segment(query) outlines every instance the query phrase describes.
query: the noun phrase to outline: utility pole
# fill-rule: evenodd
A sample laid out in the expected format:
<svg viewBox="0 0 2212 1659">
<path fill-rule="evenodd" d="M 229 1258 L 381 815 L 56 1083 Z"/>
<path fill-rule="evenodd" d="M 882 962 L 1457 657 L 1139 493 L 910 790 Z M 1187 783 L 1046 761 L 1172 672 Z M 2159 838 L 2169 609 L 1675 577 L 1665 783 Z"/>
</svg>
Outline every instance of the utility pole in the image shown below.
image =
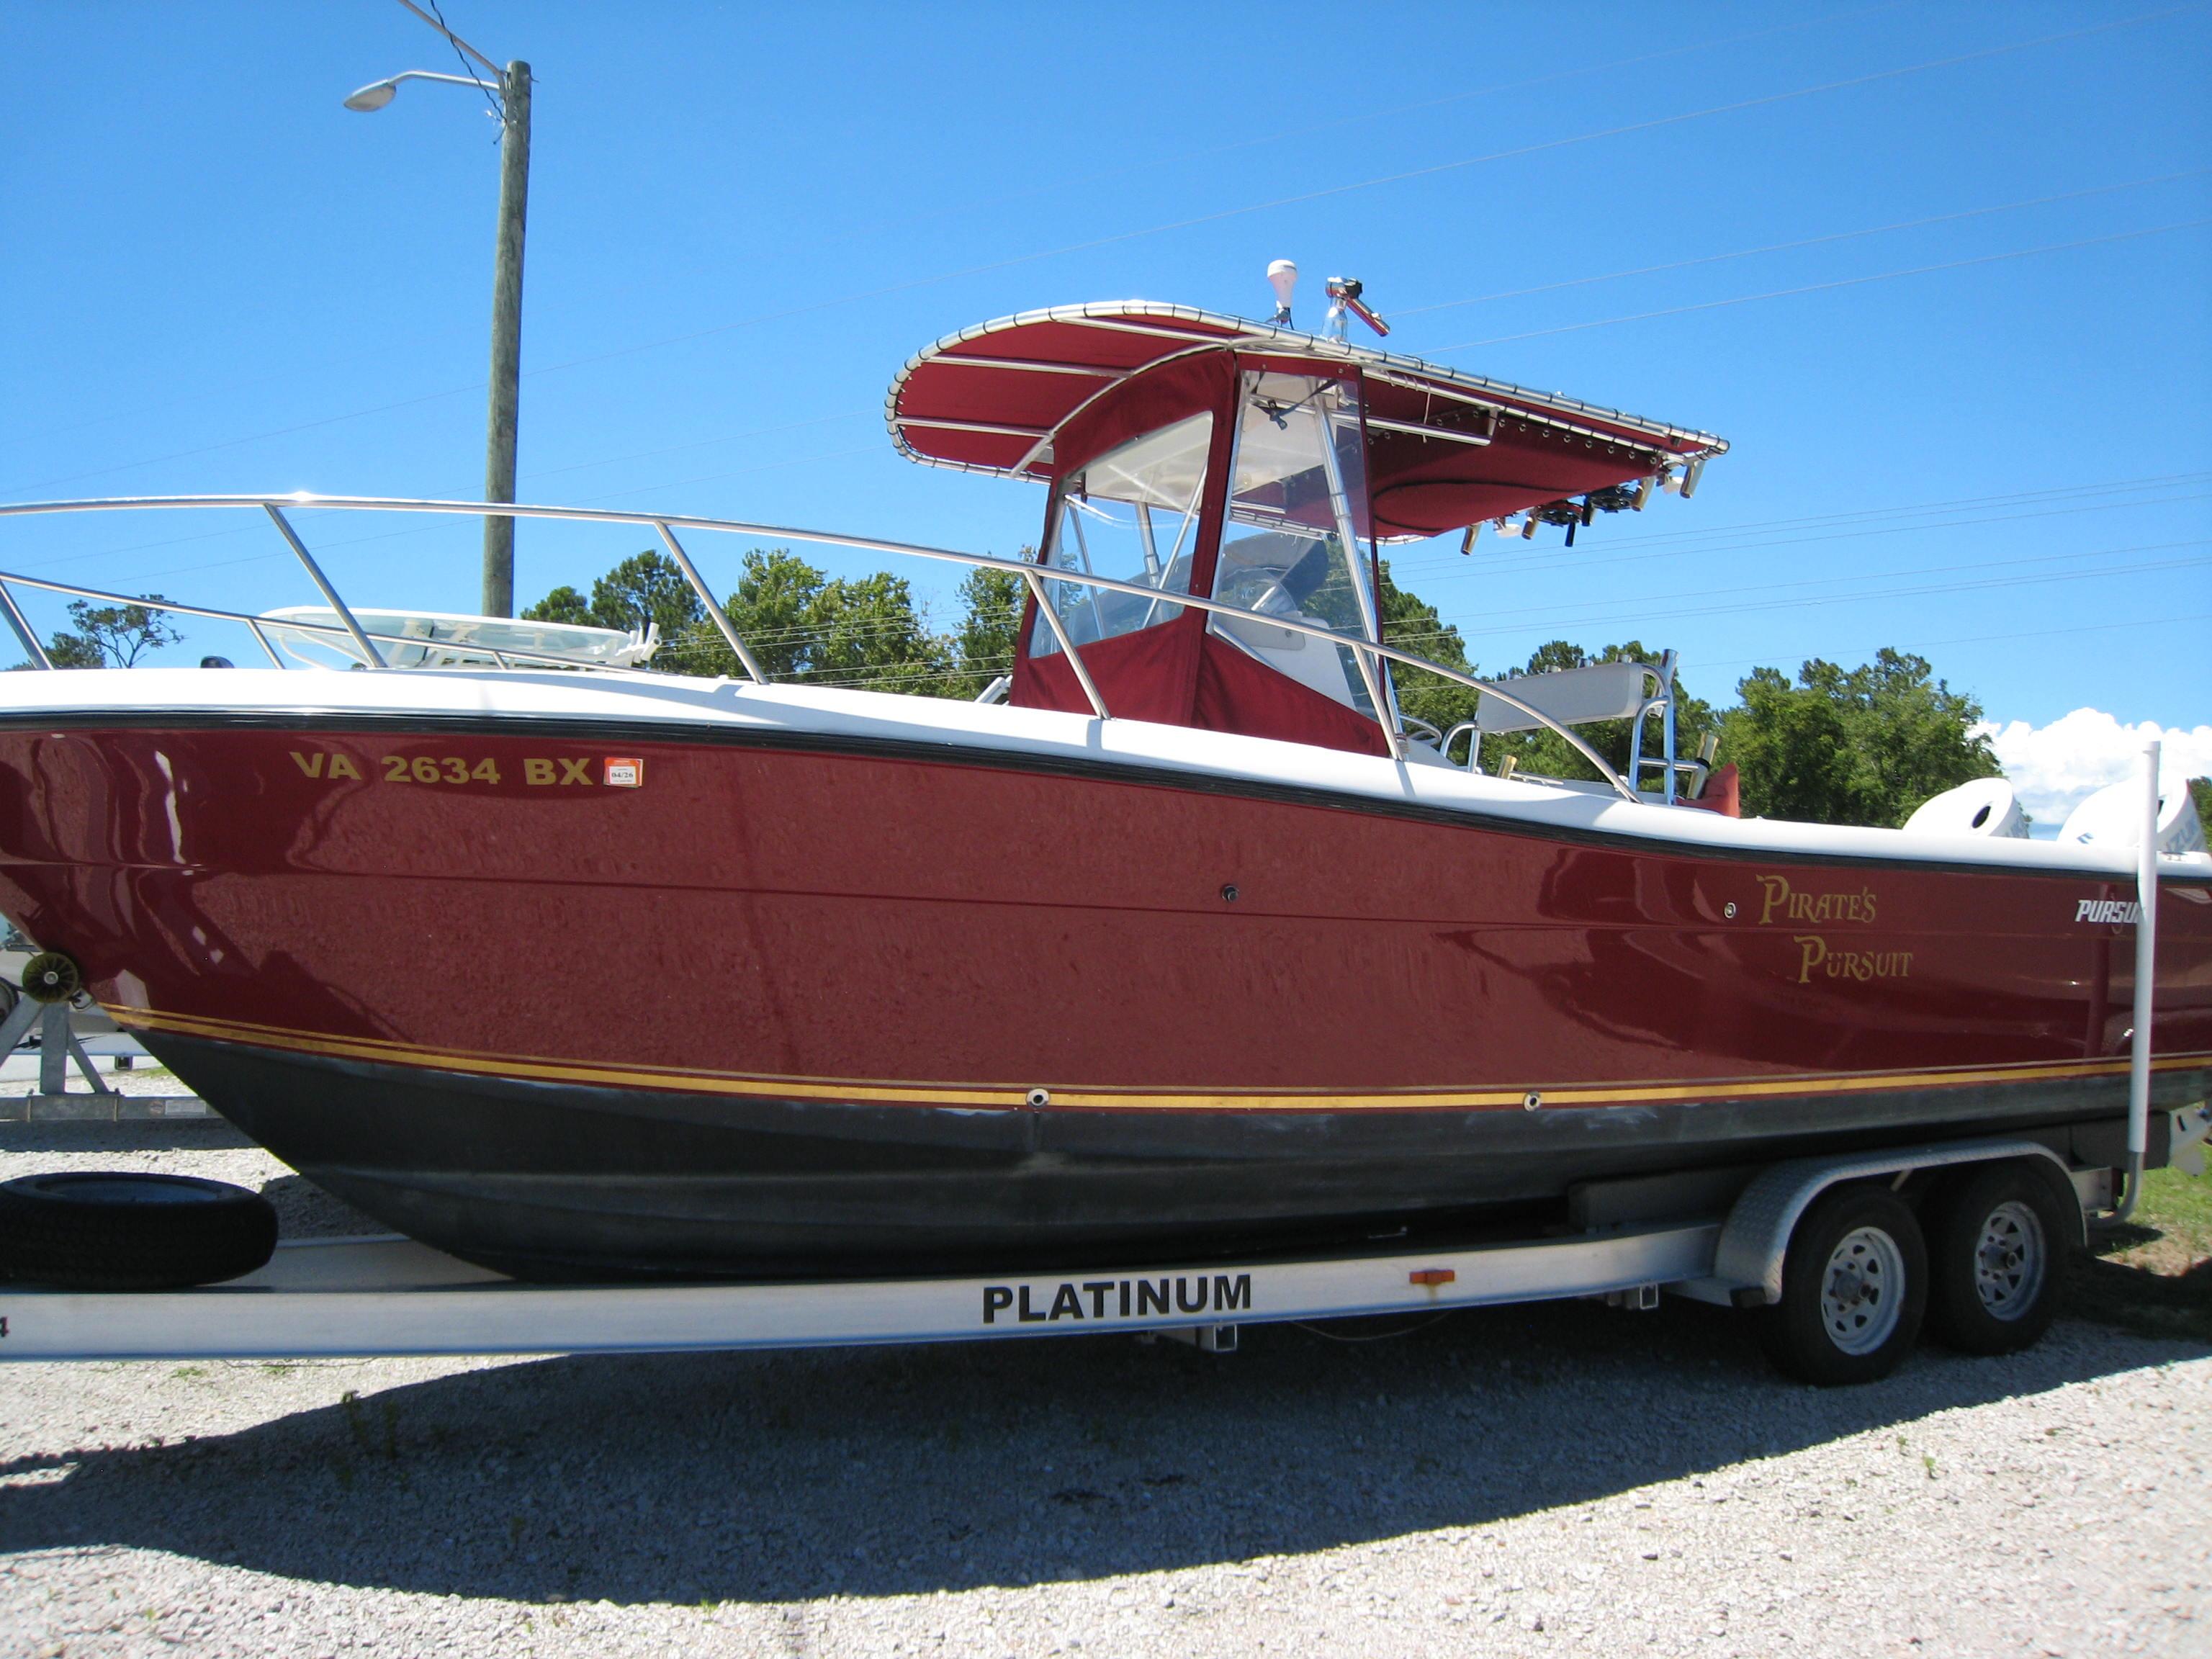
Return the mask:
<svg viewBox="0 0 2212 1659">
<path fill-rule="evenodd" d="M 485 501 L 513 503 L 516 498 L 521 307 L 530 145 L 531 71 L 526 62 L 511 61 L 503 71 L 501 162 L 490 351 Z M 514 518 L 487 515 L 483 529 L 482 615 L 503 617 L 514 615 Z"/>
<path fill-rule="evenodd" d="M 398 2 L 451 42 L 455 51 L 499 78 L 495 83 L 477 76 L 410 70 L 361 88 L 343 100 L 347 108 L 367 113 L 389 106 L 402 82 L 417 80 L 472 87 L 495 97 L 501 125 L 501 180 L 495 264 L 484 501 L 513 504 L 516 497 L 521 303 L 528 183 L 532 76 L 528 63 L 511 60 L 501 71 L 490 58 L 450 30 L 441 17 L 410 0 Z M 481 614 L 503 617 L 514 614 L 514 518 L 488 515 L 484 519 Z"/>
</svg>

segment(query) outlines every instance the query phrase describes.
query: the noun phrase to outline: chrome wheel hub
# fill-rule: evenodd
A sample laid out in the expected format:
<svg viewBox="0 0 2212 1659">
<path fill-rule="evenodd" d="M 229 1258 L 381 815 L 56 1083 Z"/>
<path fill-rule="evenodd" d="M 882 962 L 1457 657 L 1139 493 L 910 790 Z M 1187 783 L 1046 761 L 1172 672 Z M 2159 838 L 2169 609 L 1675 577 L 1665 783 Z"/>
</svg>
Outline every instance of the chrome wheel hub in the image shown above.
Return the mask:
<svg viewBox="0 0 2212 1659">
<path fill-rule="evenodd" d="M 1880 1228 L 1863 1226 L 1838 1240 L 1824 1272 L 1821 1300 L 1822 1322 L 1831 1341 L 1843 1353 L 1859 1356 L 1879 1349 L 1895 1330 L 1901 1313 L 1905 1277 L 1902 1254 L 1892 1236 Z"/>
<path fill-rule="evenodd" d="M 1984 1310 L 1996 1320 L 2018 1319 L 2034 1305 L 2045 1279 L 2048 1249 L 2039 1220 L 2030 1206 L 2014 1200 L 1997 1206 L 1984 1220 L 1974 1255 L 1976 1285 Z"/>
</svg>

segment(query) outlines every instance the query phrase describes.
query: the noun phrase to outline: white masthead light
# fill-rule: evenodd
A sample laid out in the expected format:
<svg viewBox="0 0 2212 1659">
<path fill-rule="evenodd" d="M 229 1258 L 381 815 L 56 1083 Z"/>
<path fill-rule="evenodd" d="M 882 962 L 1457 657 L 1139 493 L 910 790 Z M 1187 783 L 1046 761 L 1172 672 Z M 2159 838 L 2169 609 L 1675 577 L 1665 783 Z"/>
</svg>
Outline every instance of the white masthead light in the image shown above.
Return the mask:
<svg viewBox="0 0 2212 1659">
<path fill-rule="evenodd" d="M 1287 326 L 1291 324 L 1292 295 L 1297 278 L 1297 268 L 1293 261 L 1278 258 L 1267 266 L 1267 277 L 1277 300 L 1277 310 L 1272 320 L 1275 325 Z"/>
</svg>

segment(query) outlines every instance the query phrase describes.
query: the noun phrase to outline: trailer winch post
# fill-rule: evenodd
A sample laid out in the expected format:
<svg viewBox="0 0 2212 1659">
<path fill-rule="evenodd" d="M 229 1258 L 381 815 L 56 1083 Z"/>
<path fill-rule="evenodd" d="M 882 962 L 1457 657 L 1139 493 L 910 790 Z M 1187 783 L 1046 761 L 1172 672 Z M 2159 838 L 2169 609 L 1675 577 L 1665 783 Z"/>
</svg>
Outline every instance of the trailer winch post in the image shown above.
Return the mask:
<svg viewBox="0 0 2212 1659">
<path fill-rule="evenodd" d="M 2158 890 L 2160 740 L 2154 737 L 2144 744 L 2145 793 L 2137 848 L 2138 915 L 2136 930 L 2127 1143 L 2128 1167 L 2125 1191 L 2115 1213 L 2115 1220 L 2127 1221 L 2136 1206 L 2147 1155 Z"/>
</svg>

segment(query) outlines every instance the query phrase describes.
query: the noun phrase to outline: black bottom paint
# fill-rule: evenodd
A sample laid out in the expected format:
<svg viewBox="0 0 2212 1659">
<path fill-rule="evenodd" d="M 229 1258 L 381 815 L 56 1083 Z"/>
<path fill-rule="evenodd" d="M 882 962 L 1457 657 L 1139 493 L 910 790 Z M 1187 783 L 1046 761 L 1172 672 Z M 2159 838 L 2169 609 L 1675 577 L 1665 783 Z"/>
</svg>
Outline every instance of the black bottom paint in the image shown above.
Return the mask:
<svg viewBox="0 0 2212 1659">
<path fill-rule="evenodd" d="M 1573 1183 L 1968 1134 L 2035 1132 L 2063 1154 L 2090 1123 L 2100 1132 L 2124 1112 L 2124 1079 L 1655 1107 L 1468 1112 L 963 1111 L 596 1089 L 340 1060 L 152 1033 L 145 1045 L 216 1109 L 313 1182 L 403 1233 L 494 1269 L 540 1280 L 817 1279 L 971 1272 L 1013 1274 L 1364 1243 L 1397 1235 L 1427 1239 L 1562 1221 Z M 2160 1079 L 2160 1099 L 2198 1098 L 2206 1079 L 2194 1073 Z"/>
</svg>

